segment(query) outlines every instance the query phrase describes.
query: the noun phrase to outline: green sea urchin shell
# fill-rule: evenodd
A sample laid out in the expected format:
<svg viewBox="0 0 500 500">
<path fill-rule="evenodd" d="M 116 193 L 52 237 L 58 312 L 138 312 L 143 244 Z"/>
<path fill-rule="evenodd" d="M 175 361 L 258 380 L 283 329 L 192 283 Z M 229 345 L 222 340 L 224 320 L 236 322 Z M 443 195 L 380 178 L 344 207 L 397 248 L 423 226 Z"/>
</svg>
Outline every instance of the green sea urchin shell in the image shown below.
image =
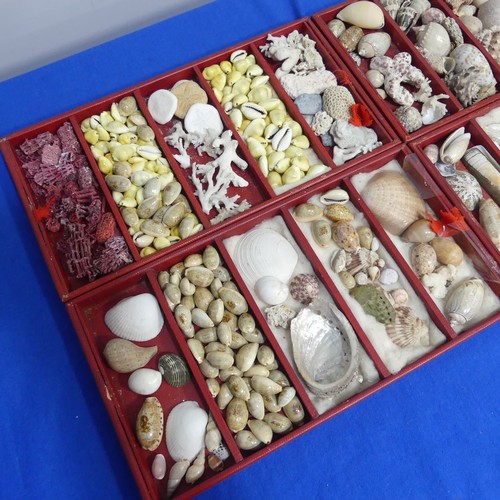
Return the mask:
<svg viewBox="0 0 500 500">
<path fill-rule="evenodd" d="M 382 290 L 375 286 L 369 284 L 367 285 L 358 285 L 350 291 L 350 295 L 358 301 L 366 313 L 375 317 L 376 320 L 384 324 L 389 324 L 395 319 L 395 312 L 394 308 Z"/>
</svg>

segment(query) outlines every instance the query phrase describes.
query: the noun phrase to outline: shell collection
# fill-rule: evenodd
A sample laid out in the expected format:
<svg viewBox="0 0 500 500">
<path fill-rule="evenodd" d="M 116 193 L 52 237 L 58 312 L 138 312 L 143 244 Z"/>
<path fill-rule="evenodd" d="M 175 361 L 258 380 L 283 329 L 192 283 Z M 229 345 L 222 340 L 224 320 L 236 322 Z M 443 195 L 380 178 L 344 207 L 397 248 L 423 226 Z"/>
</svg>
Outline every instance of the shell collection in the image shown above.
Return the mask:
<svg viewBox="0 0 500 500">
<path fill-rule="evenodd" d="M 495 160 L 483 146 L 470 146 L 471 133 L 465 132 L 465 127 L 460 127 L 445 138 L 439 148 L 437 144 L 430 144 L 423 148 L 429 159 L 443 175 L 450 186 L 466 208 L 472 212 L 492 241 L 495 246 L 499 249 L 498 235 L 500 231 L 500 220 L 496 214 L 500 213 L 498 206 L 500 199 L 500 172 L 498 164 Z M 482 120 L 485 127 L 496 120 L 494 113 Z M 435 156 L 427 153 L 435 148 L 440 152 Z"/>
<path fill-rule="evenodd" d="M 384 325 L 389 337 L 395 345 L 402 348 L 414 345 L 429 345 L 429 328 L 426 322 L 421 321 L 407 304 L 408 295 L 403 288 L 398 288 L 399 270 L 389 268 L 377 252 L 380 244 L 369 226 L 353 226 L 354 215 L 346 205 L 339 205 L 344 209 L 342 215 L 345 220 L 332 219 L 328 204 L 322 210 L 320 206 L 317 219 L 311 225 L 312 237 L 317 245 L 324 248 L 330 246 L 335 249 L 330 260 L 331 269 L 336 273 L 351 296 L 359 303 L 366 314 L 374 317 L 376 321 Z M 331 236 L 327 242 L 315 233 L 313 224 L 325 217 L 325 223 L 331 227 Z M 346 192 L 338 188 L 320 196 L 320 200 L 328 200 L 334 197 L 345 201 L 348 196 Z M 344 230 L 336 235 L 336 228 L 341 224 Z M 295 207 L 294 214 L 300 211 L 300 205 Z M 295 217 L 302 222 L 307 222 L 302 219 Z M 346 210 L 351 216 L 345 215 Z M 397 292 L 393 297 L 392 292 Z"/>
<path fill-rule="evenodd" d="M 166 247 L 199 231 L 202 227 L 182 191 L 181 185 L 176 179 L 155 140 L 155 134 L 138 108 L 136 100 L 133 96 L 127 96 L 111 106 L 110 110 L 90 117 L 82 121 L 81 130 L 102 173 L 132 237 L 134 243 L 140 250 L 141 257 L 148 256 Z M 189 231 L 181 231 L 181 226 L 187 225 L 185 220 L 189 220 Z"/>
<path fill-rule="evenodd" d="M 310 146 L 309 140 L 302 130 L 301 125 L 290 117 L 283 102 L 278 98 L 262 68 L 256 63 L 254 55 L 242 50 L 235 50 L 229 59 L 203 69 L 203 77 L 209 82 L 217 99 L 228 114 L 237 131 L 245 141 L 252 157 L 256 160 L 261 171 L 273 188 L 285 185 L 295 184 L 305 176 L 317 175 L 326 171 L 328 167 L 321 164 L 311 164 L 307 152 Z M 287 56 L 288 64 L 293 64 L 295 57 Z"/>
<path fill-rule="evenodd" d="M 200 254 L 191 254 L 181 262 L 160 273 L 158 280 L 179 327 L 187 339 L 187 344 L 193 355 L 220 410 L 224 412 L 227 425 L 234 434 L 238 446 L 244 450 L 251 450 L 270 443 L 275 436 L 288 432 L 296 425 L 300 425 L 306 416 L 294 389 L 280 370 L 274 352 L 265 342 L 265 337 L 258 328 L 246 300 L 232 280 L 215 247 L 209 245 Z M 246 269 L 253 284 L 261 283 L 263 295 L 282 294 L 278 289 L 282 279 L 287 282 L 296 263 L 290 268 L 277 266 L 278 261 L 259 262 L 258 253 Z M 279 255 L 281 250 L 291 252 L 283 243 L 266 235 L 261 239 L 250 233 L 246 242 L 252 250 L 259 249 L 261 243 L 269 238 L 269 247 L 273 246 L 275 254 Z M 253 255 L 240 250 L 243 259 Z M 298 257 L 291 254 L 292 261 Z M 275 266 L 276 274 L 271 274 Z"/>
<path fill-rule="evenodd" d="M 355 100 L 348 88 L 339 84 L 334 74 L 326 69 L 322 57 L 315 47 L 315 41 L 295 30 L 288 35 L 276 37 L 271 35 L 267 37 L 268 43 L 260 47 L 263 54 L 280 65 L 275 72 L 285 90 L 294 101 L 299 110 L 311 127 L 313 132 L 321 138 L 323 145 L 333 148 L 333 160 L 338 167 L 353 158 L 371 151 L 381 145 L 376 133 L 369 125 L 373 121 L 370 117 L 366 123 L 355 115 L 356 106 L 365 106 L 361 104 L 356 105 Z M 368 11 L 377 7 L 366 1 Z M 323 82 L 317 85 L 305 85 L 309 82 Z M 364 46 L 368 47 L 371 41 L 366 39 Z"/>
<path fill-rule="evenodd" d="M 148 107 L 156 112 L 151 115 L 161 125 L 167 125 L 165 141 L 177 151 L 174 157 L 182 168 L 188 170 L 195 192 L 204 212 L 210 215 L 212 224 L 217 223 L 250 207 L 250 203 L 237 193 L 249 185 L 248 181 L 236 172 L 245 170 L 249 164 L 237 153 L 238 143 L 232 136 L 232 132 L 224 129 L 217 109 L 209 104 L 206 92 L 194 80 L 181 80 L 169 89 L 159 89 L 149 97 Z M 228 190 L 235 194 L 229 196 Z"/>
</svg>

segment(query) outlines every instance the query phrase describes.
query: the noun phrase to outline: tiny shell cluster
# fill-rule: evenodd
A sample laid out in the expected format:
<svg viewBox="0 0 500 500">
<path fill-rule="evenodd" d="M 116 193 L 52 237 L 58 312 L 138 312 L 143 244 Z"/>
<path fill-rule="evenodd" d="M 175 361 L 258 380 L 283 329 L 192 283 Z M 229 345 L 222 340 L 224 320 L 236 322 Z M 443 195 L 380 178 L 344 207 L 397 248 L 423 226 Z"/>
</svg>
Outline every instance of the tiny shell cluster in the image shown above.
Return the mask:
<svg viewBox="0 0 500 500">
<path fill-rule="evenodd" d="M 354 215 L 345 204 L 349 199 L 347 192 L 338 188 L 321 195 L 320 200 L 328 201 L 333 199 L 342 201 L 322 207 L 309 202 L 295 207 L 293 215 L 300 222 L 310 222 L 312 236 L 316 244 L 323 248 L 333 247 L 334 250 L 330 260 L 330 265 L 350 294 L 361 306 L 366 314 L 373 316 L 377 322 L 384 324 L 388 336 L 394 344 L 401 348 L 417 345 L 429 346 L 429 327 L 427 322 L 421 320 L 408 304 L 408 293 L 396 285 L 399 279 L 399 271 L 388 267 L 378 254 L 379 242 L 368 226 L 353 226 Z M 309 206 L 309 211 L 315 206 L 316 217 L 305 220 L 301 215 L 304 205 Z"/>
<path fill-rule="evenodd" d="M 224 412 L 227 425 L 234 434 L 236 442 L 242 450 L 253 450 L 268 444 L 277 436 L 290 432 L 294 425 L 301 425 L 306 415 L 295 390 L 279 367 L 274 351 L 265 343 L 265 339 L 248 307 L 246 300 L 232 280 L 228 270 L 223 266 L 218 252 L 214 246 L 207 246 L 202 253 L 191 254 L 181 262 L 158 274 L 158 280 L 179 327 L 187 339 L 187 344 L 205 377 L 207 385 L 220 410 Z"/>
<path fill-rule="evenodd" d="M 328 169 L 324 164 L 311 164 L 307 154 L 310 144 L 299 123 L 290 117 L 283 102 L 277 98 L 274 90 L 269 83 L 269 78 L 255 61 L 255 56 L 243 50 L 235 50 L 228 59 L 204 68 L 203 76 L 210 84 L 217 99 L 228 114 L 237 131 L 246 142 L 251 155 L 258 163 L 260 169 L 273 189 L 283 185 L 295 184 L 304 177 L 320 174 Z"/>
<path fill-rule="evenodd" d="M 137 441 L 144 450 L 151 452 L 157 452 L 164 438 L 169 457 L 175 461 L 169 472 L 166 487 L 167 498 L 171 496 L 184 477 L 187 484 L 192 484 L 204 475 L 206 462 L 212 470 L 222 470 L 229 455 L 220 433 L 211 416 L 194 401 L 186 401 L 177 405 L 165 416 L 159 391 L 164 382 L 174 391 L 187 385 L 191 380 L 191 374 L 185 359 L 178 354 L 171 352 L 162 353 L 156 360 L 157 369 L 146 366 L 158 355 L 158 347 L 154 345 L 143 347 L 136 344 L 153 340 L 160 334 L 164 324 L 163 314 L 155 296 L 149 293 L 142 293 L 124 298 L 106 311 L 104 319 L 105 324 L 115 336 L 107 341 L 102 354 L 109 367 L 116 372 L 128 375 L 128 389 L 139 396 L 146 396 L 136 416 L 135 425 Z M 163 480 L 167 472 L 167 461 L 163 453 L 157 453 L 152 460 L 151 474 L 159 481 Z"/>
<path fill-rule="evenodd" d="M 315 41 L 295 30 L 287 36 L 276 37 L 268 34 L 268 43 L 259 48 L 265 56 L 281 64 L 275 73 L 283 87 L 295 103 L 315 134 L 321 138 L 323 145 L 333 148 L 333 160 L 338 167 L 353 158 L 371 151 L 381 145 L 374 130 L 368 126 L 374 122 L 367 108 L 362 104 L 356 104 L 354 98 L 348 88 L 339 84 L 334 74 L 326 69 L 322 57 L 315 47 Z"/>
<path fill-rule="evenodd" d="M 154 119 L 161 125 L 168 125 L 165 141 L 177 150 L 174 157 L 182 168 L 188 170 L 195 193 L 205 213 L 215 212 L 212 218 L 212 223 L 219 222 L 250 207 L 250 203 L 237 193 L 249 185 L 248 181 L 236 172 L 245 170 L 248 166 L 246 161 L 237 154 L 238 144 L 232 136 L 232 132 L 224 129 L 217 109 L 208 103 L 207 94 L 198 83 L 192 80 L 181 80 L 170 88 L 157 90 L 148 98 L 148 107 Z M 234 192 L 231 197 L 228 192 L 230 189 Z"/>
<path fill-rule="evenodd" d="M 127 96 L 111 106 L 110 110 L 90 117 L 82 121 L 81 130 L 101 171 L 125 222 L 135 244 L 140 250 L 141 257 L 147 256 L 197 232 L 202 228 L 187 199 L 182 193 L 182 186 L 176 179 L 167 161 L 156 143 L 153 131 L 140 111 L 133 96 Z"/>
<path fill-rule="evenodd" d="M 500 172 L 498 164 L 495 160 L 483 146 L 476 146 L 470 147 L 470 140 L 471 134 L 465 131 L 465 127 L 461 127 L 446 137 L 440 145 L 430 144 L 425 147 L 424 151 L 429 159 L 443 176 L 466 208 L 473 213 L 495 246 L 500 250 L 500 210 L 499 206 L 500 200 Z"/>
<path fill-rule="evenodd" d="M 412 55 L 407 52 L 400 52 L 391 56 L 387 55 L 392 45 L 391 35 L 379 29 L 384 27 L 384 17 L 381 8 L 369 2 L 359 1 L 347 6 L 338 13 L 336 18 L 329 23 L 328 27 L 337 38 L 340 44 L 350 53 L 354 60 L 360 64 L 363 59 L 369 59 L 369 68 L 364 75 L 376 89 L 382 99 L 388 98 L 398 106 L 393 113 L 408 133 L 412 133 L 425 125 L 437 122 L 447 114 L 446 104 L 440 101 L 449 97 L 444 94 L 434 95 L 429 80 L 423 72 L 412 64 Z"/>
</svg>

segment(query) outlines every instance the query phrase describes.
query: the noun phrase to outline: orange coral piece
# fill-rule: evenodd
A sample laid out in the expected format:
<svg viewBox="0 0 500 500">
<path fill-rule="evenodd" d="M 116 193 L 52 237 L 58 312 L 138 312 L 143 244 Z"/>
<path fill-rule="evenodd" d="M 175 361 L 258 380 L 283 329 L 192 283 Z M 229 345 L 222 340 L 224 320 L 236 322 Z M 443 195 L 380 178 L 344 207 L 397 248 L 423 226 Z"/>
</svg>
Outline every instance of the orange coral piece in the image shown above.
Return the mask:
<svg viewBox="0 0 500 500">
<path fill-rule="evenodd" d="M 338 70 L 334 72 L 337 79 L 338 84 L 343 85 L 347 85 L 351 83 L 351 82 L 346 71 L 342 70 Z"/>
<path fill-rule="evenodd" d="M 438 236 L 443 237 L 452 236 L 460 232 L 468 229 L 468 227 L 461 212 L 455 206 L 449 211 L 440 210 L 440 218 L 436 220 L 428 213 L 427 213 L 430 223 L 431 228 Z"/>
<path fill-rule="evenodd" d="M 51 210 L 56 200 L 55 198 L 51 198 L 47 201 L 46 205 L 40 207 L 33 210 L 33 214 L 37 222 L 39 222 L 43 219 L 49 218 L 53 216 Z"/>
<path fill-rule="evenodd" d="M 355 126 L 364 126 L 368 127 L 373 123 L 373 119 L 367 107 L 361 103 L 353 104 L 350 109 L 351 115 L 351 119 L 350 117 L 349 123 Z"/>
</svg>

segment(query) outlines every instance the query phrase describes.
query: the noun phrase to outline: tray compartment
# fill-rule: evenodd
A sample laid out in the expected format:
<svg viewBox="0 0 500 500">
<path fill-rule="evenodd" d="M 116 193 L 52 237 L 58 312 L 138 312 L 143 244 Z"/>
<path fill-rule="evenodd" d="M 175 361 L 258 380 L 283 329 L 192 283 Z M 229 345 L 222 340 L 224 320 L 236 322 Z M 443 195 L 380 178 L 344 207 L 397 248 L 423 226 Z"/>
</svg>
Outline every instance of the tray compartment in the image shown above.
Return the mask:
<svg viewBox="0 0 500 500">
<path fill-rule="evenodd" d="M 451 187 L 444 176 L 443 177 L 424 152 L 424 148 L 431 144 L 436 144 L 439 148 L 446 138 L 457 129 L 465 126 L 465 133 L 471 133 L 471 138 L 469 142 L 468 149 L 482 144 L 498 163 L 499 159 L 498 149 L 490 139 L 488 138 L 475 119 L 478 115 L 477 111 L 474 114 L 456 121 L 453 125 L 451 124 L 432 135 L 424 138 L 414 144 L 414 148 L 420 160 L 430 174 L 440 186 L 453 205 L 457 206 L 466 219 L 467 222 L 476 233 L 484 246 L 492 256 L 494 261 L 492 269 L 499 270 L 498 265 L 500 257 L 500 253 L 484 229 L 479 222 L 479 203 L 472 211 L 467 207 Z M 471 173 L 463 159 L 456 163 L 457 170 Z M 484 199 L 488 199 L 490 196 L 486 189 L 481 188 L 482 194 Z M 484 113 L 484 108 L 480 113 Z"/>
<path fill-rule="evenodd" d="M 117 220 L 114 204 L 106 195 L 84 154 L 80 143 L 76 142 L 73 125 L 68 117 L 61 116 L 15 134 L 0 144 L 17 190 L 22 201 L 45 260 L 60 296 L 65 300 L 96 286 L 96 282 L 106 282 L 125 272 L 125 266 L 133 262 L 137 255 L 129 244 L 126 227 Z M 105 252 L 105 243 L 100 243 L 95 239 L 97 226 L 104 212 L 112 214 L 113 237 L 120 237 L 116 242 L 122 250 L 116 256 L 116 271 L 101 267 L 103 272 L 93 271 L 97 258 Z M 58 156 L 61 167 L 41 163 L 43 146 L 27 155 L 20 149 L 23 145 L 33 144 L 37 137 L 41 144 L 47 143 L 53 155 Z M 74 234 L 71 240 L 76 242 L 75 237 L 83 238 L 81 250 L 75 246 L 71 254 L 69 234 Z M 59 148 L 58 129 L 71 146 Z M 78 172 L 84 173 L 86 179 L 83 185 L 78 183 Z M 33 177 L 42 175 L 43 166 L 43 176 L 38 182 Z M 71 268 L 66 262 L 71 257 Z M 34 166 L 28 170 L 29 161 Z"/>
<path fill-rule="evenodd" d="M 361 58 L 361 63 L 359 67 L 328 27 L 328 23 L 337 17 L 336 16 L 349 2 L 343 3 L 316 13 L 313 17 L 314 22 L 331 47 L 342 59 L 369 94 L 372 99 L 379 107 L 383 115 L 387 117 L 403 141 L 410 141 L 423 134 L 441 126 L 446 122 L 451 120 L 453 114 L 464 109 L 458 100 L 451 92 L 434 70 L 429 66 L 427 62 L 395 22 L 381 6 L 384 13 L 385 25 L 381 30 L 374 30 L 366 29 L 362 31 L 366 34 L 376 32 L 387 32 L 391 37 L 391 46 L 385 55 L 391 57 L 401 52 L 408 52 L 411 56 L 411 64 L 421 70 L 430 81 L 433 96 L 444 94 L 449 98 L 443 100 L 447 108 L 447 115 L 436 123 L 425 125 L 415 131 L 408 133 L 394 114 L 395 110 L 400 107 L 389 97 L 383 100 L 365 75 L 370 66 L 370 59 Z M 421 111 L 421 103 L 415 101 L 412 106 Z M 406 87 L 411 92 L 416 92 L 416 87 Z"/>
</svg>

